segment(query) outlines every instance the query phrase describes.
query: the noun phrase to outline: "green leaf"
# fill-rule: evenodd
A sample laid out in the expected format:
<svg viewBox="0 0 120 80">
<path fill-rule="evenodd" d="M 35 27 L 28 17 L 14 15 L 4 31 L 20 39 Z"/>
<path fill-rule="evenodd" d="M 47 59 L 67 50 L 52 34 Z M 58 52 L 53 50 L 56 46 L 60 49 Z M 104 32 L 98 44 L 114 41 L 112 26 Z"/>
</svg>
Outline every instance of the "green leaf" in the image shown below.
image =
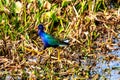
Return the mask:
<svg viewBox="0 0 120 80">
<path fill-rule="evenodd" d="M 62 3 L 62 7 L 66 7 L 70 2 L 71 1 L 68 1 L 64 0 Z"/>
</svg>

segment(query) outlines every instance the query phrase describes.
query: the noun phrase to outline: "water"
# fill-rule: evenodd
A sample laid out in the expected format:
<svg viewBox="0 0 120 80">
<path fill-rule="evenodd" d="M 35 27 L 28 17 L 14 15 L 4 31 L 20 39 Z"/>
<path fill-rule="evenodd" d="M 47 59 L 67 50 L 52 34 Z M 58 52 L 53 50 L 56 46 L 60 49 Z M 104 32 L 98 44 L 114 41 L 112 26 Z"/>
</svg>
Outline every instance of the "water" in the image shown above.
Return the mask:
<svg viewBox="0 0 120 80">
<path fill-rule="evenodd" d="M 117 57 L 114 59 L 107 60 L 103 59 L 107 56 L 104 55 L 104 56 L 101 55 L 98 60 L 96 65 L 91 71 L 92 76 L 94 74 L 98 74 L 100 76 L 99 79 L 100 80 L 105 80 L 103 79 L 112 80 L 120 80 L 120 47 L 118 46 L 114 46 L 114 48 L 119 48 L 117 50 L 113 50 L 113 51 L 108 53 L 108 55 L 111 55 Z M 119 43 L 120 41 L 119 39 L 117 39 L 119 40 L 115 39 L 115 43 Z"/>
</svg>

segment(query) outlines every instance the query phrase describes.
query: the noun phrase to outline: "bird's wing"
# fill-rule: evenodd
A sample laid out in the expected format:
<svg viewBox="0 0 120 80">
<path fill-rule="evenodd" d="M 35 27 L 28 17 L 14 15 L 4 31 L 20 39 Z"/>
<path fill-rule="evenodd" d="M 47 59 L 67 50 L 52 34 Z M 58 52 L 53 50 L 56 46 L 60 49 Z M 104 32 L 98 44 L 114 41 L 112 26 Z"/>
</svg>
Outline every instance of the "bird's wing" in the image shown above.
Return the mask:
<svg viewBox="0 0 120 80">
<path fill-rule="evenodd" d="M 47 41 L 49 45 L 54 45 L 52 46 L 56 45 L 59 45 L 59 41 L 50 35 L 48 34 L 45 35 L 46 41 Z"/>
</svg>

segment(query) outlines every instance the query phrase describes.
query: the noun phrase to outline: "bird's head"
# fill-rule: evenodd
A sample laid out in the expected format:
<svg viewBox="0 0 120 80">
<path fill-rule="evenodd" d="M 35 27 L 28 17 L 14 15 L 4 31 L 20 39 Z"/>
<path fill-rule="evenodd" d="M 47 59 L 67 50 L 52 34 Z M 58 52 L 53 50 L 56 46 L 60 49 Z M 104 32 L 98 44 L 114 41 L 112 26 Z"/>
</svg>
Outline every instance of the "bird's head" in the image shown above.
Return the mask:
<svg viewBox="0 0 120 80">
<path fill-rule="evenodd" d="M 38 27 L 39 30 L 43 31 L 44 29 L 43 25 L 41 23 Z"/>
</svg>

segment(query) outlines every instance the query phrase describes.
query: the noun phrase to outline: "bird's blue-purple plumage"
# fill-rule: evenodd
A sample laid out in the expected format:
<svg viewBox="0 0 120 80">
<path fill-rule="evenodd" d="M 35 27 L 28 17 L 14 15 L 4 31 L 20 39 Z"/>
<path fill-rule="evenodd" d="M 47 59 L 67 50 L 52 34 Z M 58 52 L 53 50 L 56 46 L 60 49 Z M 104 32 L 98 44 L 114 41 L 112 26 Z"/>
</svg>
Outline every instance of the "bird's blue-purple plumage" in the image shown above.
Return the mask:
<svg viewBox="0 0 120 80">
<path fill-rule="evenodd" d="M 41 38 L 43 43 L 44 43 L 44 49 L 46 49 L 48 47 L 56 47 L 61 46 L 70 45 L 68 43 L 60 41 L 56 39 L 50 35 L 44 32 L 44 28 L 43 25 L 40 24 L 38 27 L 38 34 Z"/>
</svg>

